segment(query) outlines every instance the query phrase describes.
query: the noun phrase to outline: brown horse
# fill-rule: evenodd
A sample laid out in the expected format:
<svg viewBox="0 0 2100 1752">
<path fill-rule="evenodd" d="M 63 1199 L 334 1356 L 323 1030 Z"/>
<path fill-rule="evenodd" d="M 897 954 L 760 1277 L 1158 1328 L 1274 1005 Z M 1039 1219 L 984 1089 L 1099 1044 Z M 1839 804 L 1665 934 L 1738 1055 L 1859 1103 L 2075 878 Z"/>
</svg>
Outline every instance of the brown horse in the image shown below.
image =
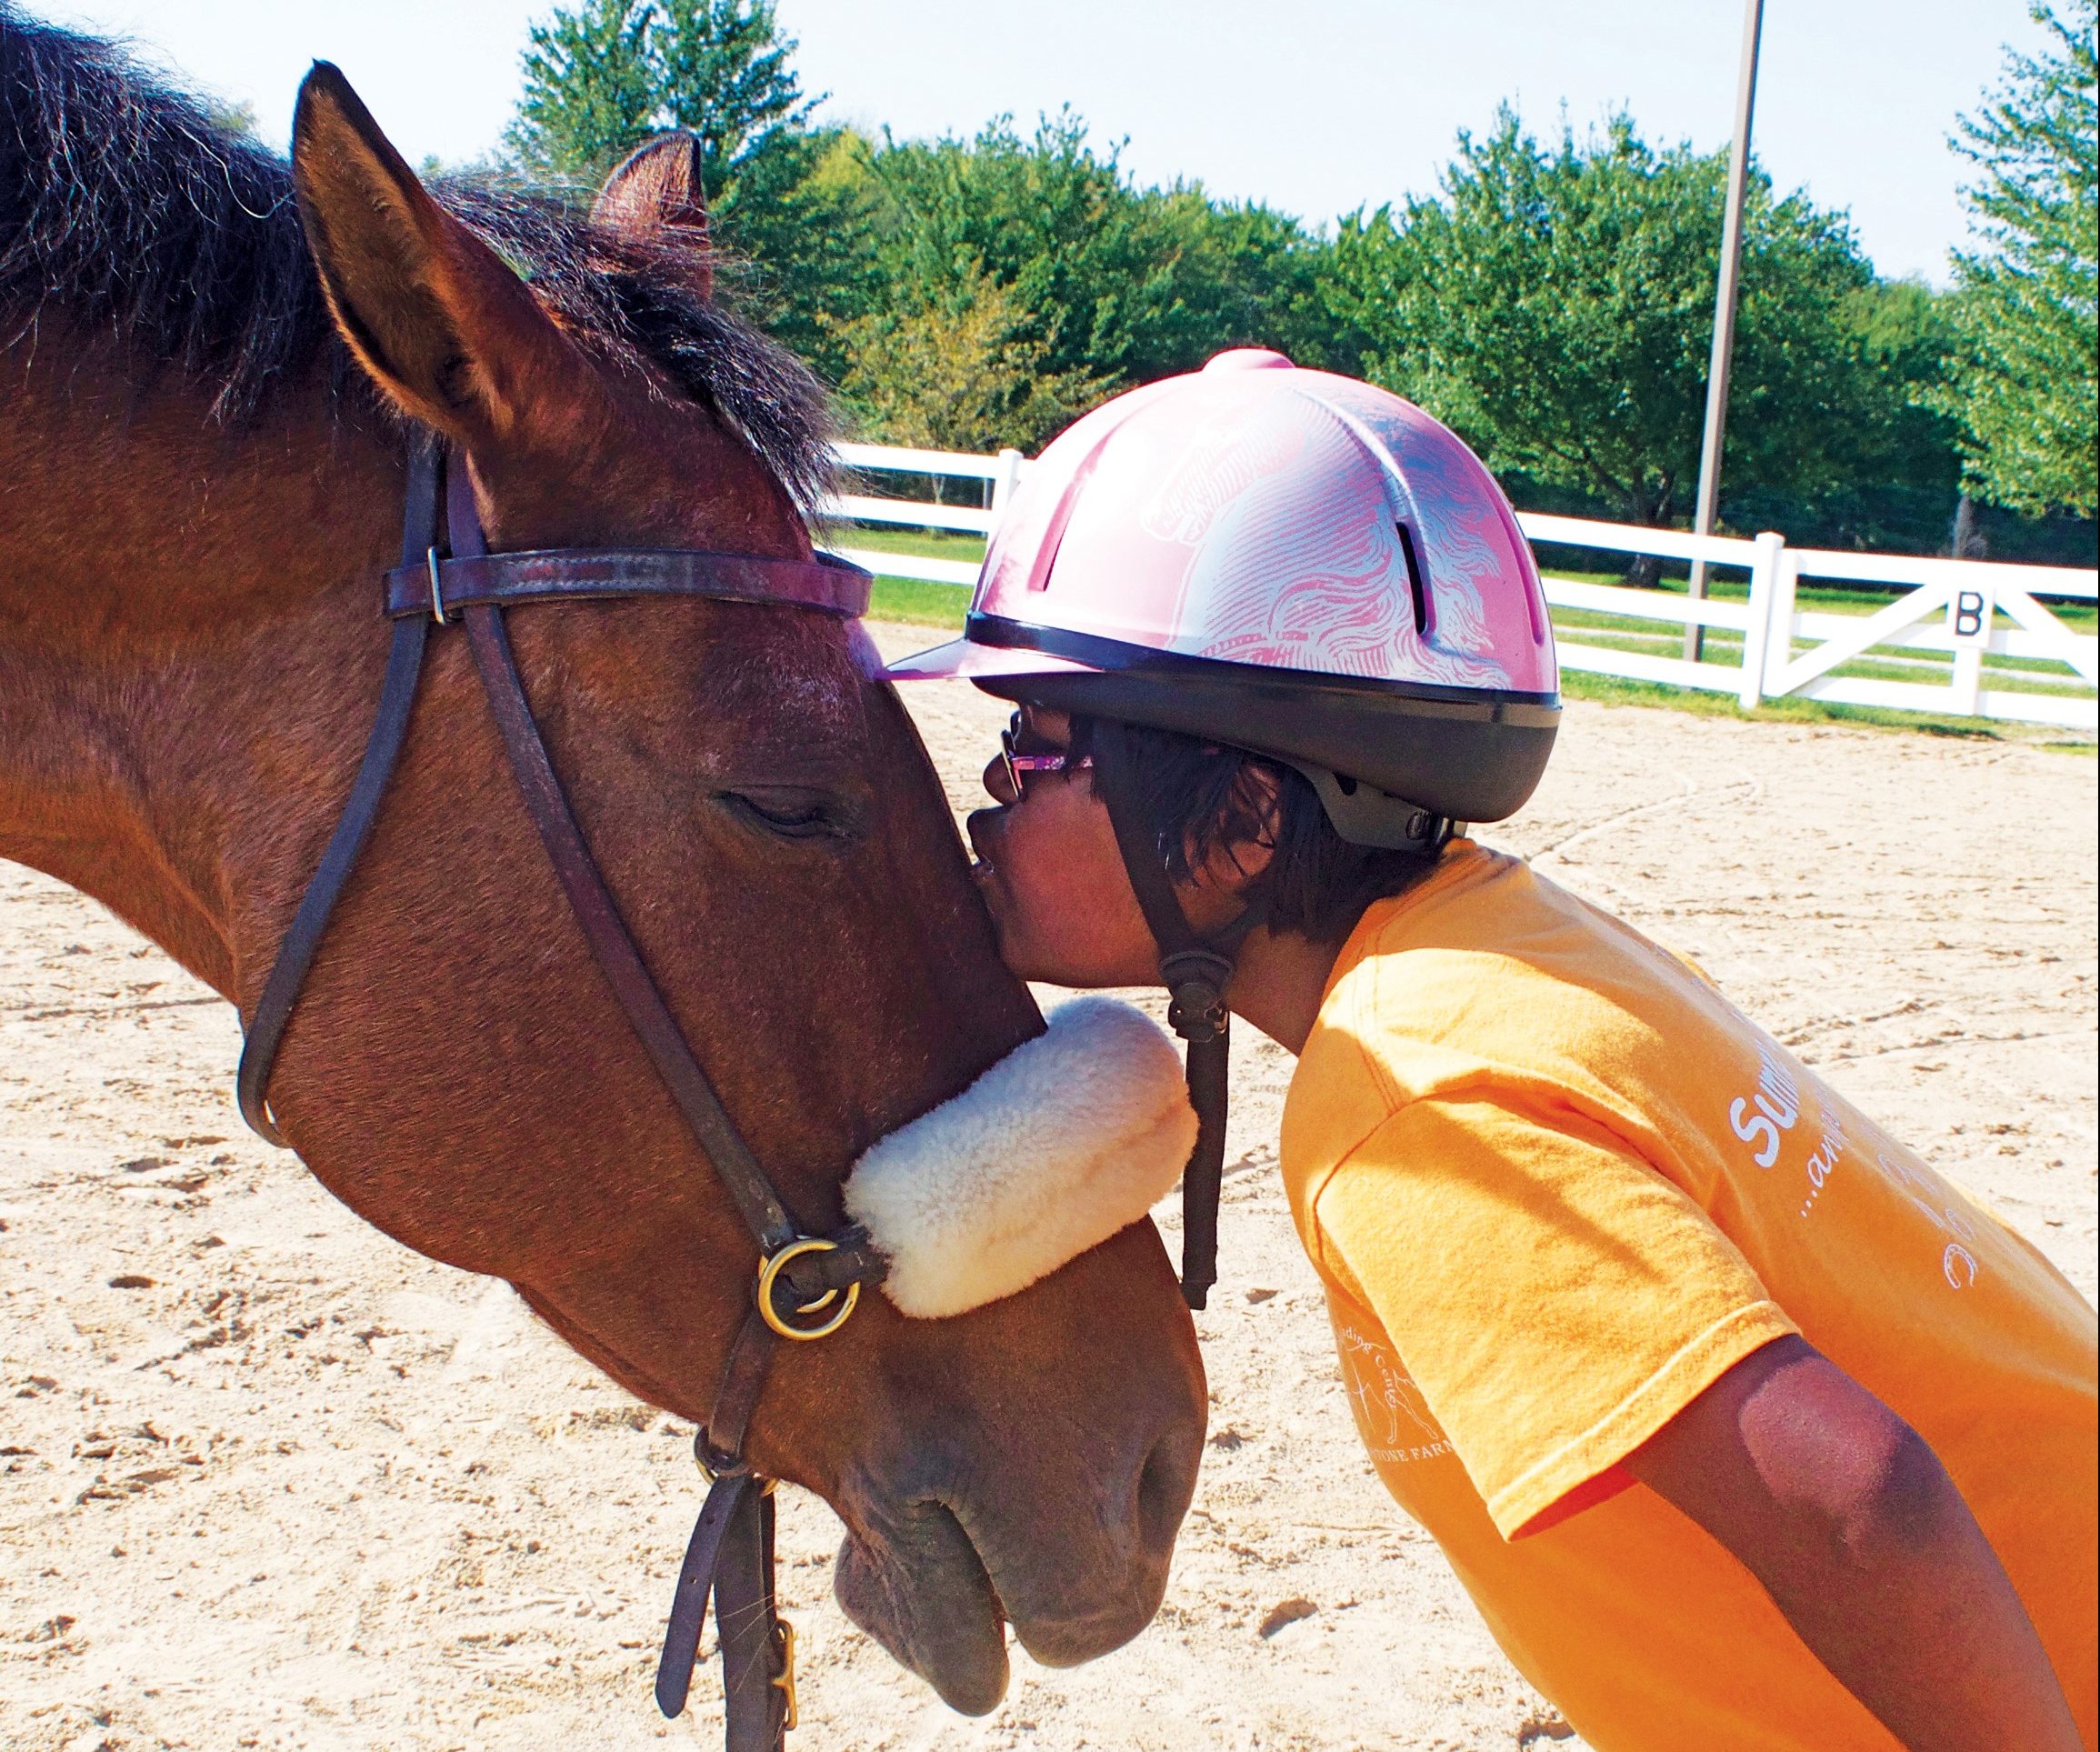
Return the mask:
<svg viewBox="0 0 2100 1752">
<path fill-rule="evenodd" d="M 826 449 L 820 395 L 802 370 L 714 305 L 692 145 L 665 142 L 615 174 L 587 219 L 545 203 L 423 188 L 338 76 L 317 71 L 304 94 L 289 169 L 139 78 L 103 45 L 0 15 L 0 851 L 94 895 L 248 1014 L 346 791 L 376 697 L 385 644 L 375 585 L 396 544 L 409 415 L 465 454 L 492 547 L 680 546 L 800 557 Z M 526 684 L 587 836 L 679 1022 L 804 1229 L 835 1228 L 844 1170 L 873 1139 L 957 1091 L 1042 1025 L 1024 988 L 1002 969 L 933 770 L 857 626 L 805 610 L 693 601 L 574 604 L 510 617 Z M 393 791 L 301 999 L 271 1089 L 284 1131 L 330 1191 L 385 1231 L 438 1260 L 509 1279 L 564 1339 L 635 1393 L 688 1419 L 705 1417 L 751 1290 L 751 1244 L 588 959 L 514 788 L 460 640 L 438 635 Z M 756 1467 L 820 1492 L 847 1525 L 835 1585 L 847 1611 L 958 1708 L 989 1709 L 1005 1687 L 1004 1622 L 1045 1662 L 1083 1661 L 1129 1638 L 1155 1610 L 1201 1450 L 1205 1394 L 1192 1329 L 1156 1235 L 1140 1224 L 1021 1296 L 950 1321 L 908 1322 L 875 1294 L 835 1339 L 783 1347 L 747 1445 Z"/>
</svg>

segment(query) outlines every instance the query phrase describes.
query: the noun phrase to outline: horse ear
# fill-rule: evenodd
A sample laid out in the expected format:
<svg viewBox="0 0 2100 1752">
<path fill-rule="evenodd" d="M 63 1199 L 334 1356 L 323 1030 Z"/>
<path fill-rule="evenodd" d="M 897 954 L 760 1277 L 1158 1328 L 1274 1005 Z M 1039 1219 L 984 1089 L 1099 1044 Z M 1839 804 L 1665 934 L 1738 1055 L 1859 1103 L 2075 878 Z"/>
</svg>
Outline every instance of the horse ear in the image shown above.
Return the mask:
<svg viewBox="0 0 2100 1752">
<path fill-rule="evenodd" d="M 292 160 L 298 210 L 331 311 L 347 341 L 384 389 L 412 415 L 465 444 L 515 433 L 530 414 L 525 385 L 544 398 L 552 385 L 572 385 L 587 367 L 515 275 L 495 253 L 437 205 L 383 133 L 336 66 L 317 61 L 301 85 L 294 123 Z"/>
<path fill-rule="evenodd" d="M 701 171 L 702 151 L 698 136 L 687 129 L 665 135 L 636 150 L 610 174 L 592 205 L 592 222 L 605 229 L 637 241 L 663 240 L 666 233 L 691 251 L 689 278 L 702 298 L 711 292 L 712 265 L 707 250 L 709 230 Z"/>
</svg>

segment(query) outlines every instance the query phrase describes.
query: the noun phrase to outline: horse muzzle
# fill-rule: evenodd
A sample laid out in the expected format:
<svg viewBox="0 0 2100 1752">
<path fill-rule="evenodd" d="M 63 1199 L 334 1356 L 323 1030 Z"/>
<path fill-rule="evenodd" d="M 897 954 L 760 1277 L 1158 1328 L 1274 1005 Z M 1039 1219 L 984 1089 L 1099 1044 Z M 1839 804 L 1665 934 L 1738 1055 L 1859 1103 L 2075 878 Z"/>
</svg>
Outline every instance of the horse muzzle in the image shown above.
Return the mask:
<svg viewBox="0 0 2100 1752">
<path fill-rule="evenodd" d="M 847 1616 L 957 1710 L 977 1716 L 994 1709 L 1005 1695 L 1010 1671 L 1004 1629 L 1008 1623 L 1030 1657 L 1046 1667 L 1074 1667 L 1118 1648 L 1149 1625 L 1165 1594 L 1176 1531 L 1194 1494 L 1203 1432 L 1179 1418 L 1141 1457 L 1101 1473 L 1080 1458 L 1034 1477 L 951 1477 L 932 1492 L 894 1495 L 867 1476 L 849 1486 L 844 1505 L 850 1526 L 835 1568 L 835 1592 Z"/>
</svg>

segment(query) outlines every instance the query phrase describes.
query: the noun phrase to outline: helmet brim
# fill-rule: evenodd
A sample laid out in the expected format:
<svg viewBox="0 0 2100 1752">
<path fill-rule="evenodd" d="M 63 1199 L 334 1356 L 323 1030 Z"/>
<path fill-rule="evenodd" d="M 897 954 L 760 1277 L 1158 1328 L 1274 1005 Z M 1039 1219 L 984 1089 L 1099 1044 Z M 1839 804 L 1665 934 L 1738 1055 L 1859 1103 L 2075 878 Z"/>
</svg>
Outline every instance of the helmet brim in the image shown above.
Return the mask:
<svg viewBox="0 0 2100 1752">
<path fill-rule="evenodd" d="M 1037 676 L 1090 675 L 1102 673 L 1094 666 L 1033 649 L 992 646 L 965 636 L 913 655 L 888 666 L 885 673 L 892 681 L 926 680 L 949 678 L 981 679 Z"/>
</svg>

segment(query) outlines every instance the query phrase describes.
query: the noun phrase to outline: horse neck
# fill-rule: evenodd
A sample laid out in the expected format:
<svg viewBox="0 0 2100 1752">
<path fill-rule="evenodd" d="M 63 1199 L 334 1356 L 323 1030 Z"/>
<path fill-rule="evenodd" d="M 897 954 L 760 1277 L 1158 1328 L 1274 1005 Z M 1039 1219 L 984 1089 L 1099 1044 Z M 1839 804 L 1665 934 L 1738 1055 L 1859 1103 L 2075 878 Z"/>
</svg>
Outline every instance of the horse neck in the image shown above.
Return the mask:
<svg viewBox="0 0 2100 1752">
<path fill-rule="evenodd" d="M 285 390 L 251 426 L 231 433 L 213 422 L 204 395 L 171 381 L 142 386 L 105 347 L 65 348 L 46 329 L 41 345 L 0 359 L 0 855 L 46 872 L 101 901 L 223 994 L 236 997 L 265 970 L 242 966 L 237 913 L 272 901 L 306 850 L 305 797 L 341 796 L 376 685 L 370 617 L 348 611 L 345 597 L 369 601 L 376 569 L 389 562 L 391 510 L 400 493 L 399 447 L 375 415 L 337 405 L 322 372 Z"/>
</svg>

